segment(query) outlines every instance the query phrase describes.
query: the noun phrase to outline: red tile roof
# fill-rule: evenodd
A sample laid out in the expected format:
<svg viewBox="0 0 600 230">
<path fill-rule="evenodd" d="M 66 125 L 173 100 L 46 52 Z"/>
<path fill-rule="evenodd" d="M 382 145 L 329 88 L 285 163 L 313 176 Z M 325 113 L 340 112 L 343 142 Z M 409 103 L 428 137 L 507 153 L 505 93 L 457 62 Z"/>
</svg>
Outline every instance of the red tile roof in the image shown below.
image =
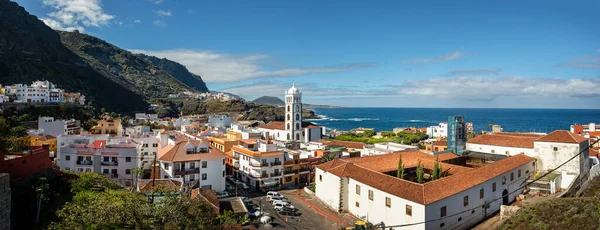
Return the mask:
<svg viewBox="0 0 600 230">
<path fill-rule="evenodd" d="M 600 157 L 600 147 L 593 147 L 595 148 L 591 148 L 589 151 L 589 156 L 593 156 Z"/>
<path fill-rule="evenodd" d="M 432 167 L 431 163 L 434 162 L 434 156 L 423 153 L 419 151 L 405 151 L 382 155 L 373 156 L 358 158 L 336 159 L 315 167 L 341 177 L 348 177 L 377 189 L 420 204 L 429 204 L 453 195 L 482 183 L 520 166 L 532 162 L 536 160 L 523 154 L 516 155 L 478 168 L 469 168 L 442 163 L 440 163 L 444 171 L 450 172 L 450 175 L 440 179 L 421 184 L 399 178 L 382 173 L 388 171 L 397 169 L 397 163 L 401 155 L 406 168 L 416 166 L 416 162 L 421 161 L 426 169 Z"/>
<path fill-rule="evenodd" d="M 104 148 L 106 144 L 106 140 L 97 140 L 93 142 L 92 147 L 92 148 L 97 149 Z"/>
<path fill-rule="evenodd" d="M 480 135 L 468 140 L 467 144 L 479 144 L 486 145 L 501 146 L 523 148 L 530 148 L 530 149 L 534 148 L 534 141 L 544 136 L 541 135 L 530 134 L 510 133 L 494 133 L 492 134 L 488 134 Z"/>
<path fill-rule="evenodd" d="M 164 161 L 173 162 L 196 161 L 207 159 L 220 158 L 224 158 L 227 156 L 223 152 L 207 143 L 203 140 L 204 141 L 183 141 L 176 144 L 159 158 L 159 160 Z M 186 153 L 185 146 L 191 144 L 198 147 L 201 143 L 205 143 L 209 148 L 209 152 L 205 153 L 192 153 L 190 154 Z"/>
<path fill-rule="evenodd" d="M 595 131 L 597 132 L 589 132 L 589 136 L 592 137 L 600 137 L 600 131 Z"/>
<path fill-rule="evenodd" d="M 569 143 L 581 143 L 588 140 L 589 139 L 579 136 L 578 135 L 565 130 L 557 130 L 535 141 L 546 142 L 550 142 Z"/>
<path fill-rule="evenodd" d="M 360 142 L 345 141 L 337 140 L 330 140 L 326 142 L 320 142 L 327 146 L 339 146 L 347 148 L 359 149 L 363 149 L 367 144 Z"/>
<path fill-rule="evenodd" d="M 145 182 L 140 184 L 139 187 L 140 192 L 147 193 L 152 193 L 152 188 L 155 188 L 162 187 L 166 189 L 170 192 L 178 192 L 182 189 L 181 184 L 182 186 L 182 183 L 178 181 L 169 179 L 156 179 L 154 182 L 154 186 L 151 185 L 153 184 L 152 180 Z"/>
<path fill-rule="evenodd" d="M 219 202 L 215 190 L 211 190 L 203 189 L 196 188 L 191 191 L 190 199 L 198 199 L 208 204 L 214 209 L 216 213 L 219 213 Z"/>
</svg>

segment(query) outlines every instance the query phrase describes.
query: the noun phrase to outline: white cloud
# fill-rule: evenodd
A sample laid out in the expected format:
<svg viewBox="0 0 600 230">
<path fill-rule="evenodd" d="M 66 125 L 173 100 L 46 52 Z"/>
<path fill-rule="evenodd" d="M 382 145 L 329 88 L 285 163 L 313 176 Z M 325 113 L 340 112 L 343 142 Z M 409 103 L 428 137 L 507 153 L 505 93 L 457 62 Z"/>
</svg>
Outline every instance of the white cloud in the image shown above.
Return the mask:
<svg viewBox="0 0 600 230">
<path fill-rule="evenodd" d="M 48 18 L 40 18 L 50 27 L 57 30 L 64 30 L 68 31 L 79 30 L 83 32 L 85 27 L 100 27 L 109 25 L 111 21 L 115 18 L 115 16 L 104 13 L 100 0 L 43 0 L 43 4 L 51 8 L 52 12 L 48 14 Z"/>
<path fill-rule="evenodd" d="M 156 13 L 159 16 L 172 16 L 172 12 L 170 10 L 168 11 L 159 10 L 155 11 L 152 12 Z"/>
<path fill-rule="evenodd" d="M 154 2 L 155 4 L 159 4 L 165 1 L 166 0 L 155 0 Z"/>
<path fill-rule="evenodd" d="M 559 66 L 566 67 L 578 68 L 583 69 L 589 68 L 596 69 L 600 68 L 600 57 L 592 56 L 583 56 L 585 57 L 576 58 L 572 59 L 565 63 L 561 64 L 559 64 Z"/>
<path fill-rule="evenodd" d="M 541 99 L 564 98 L 600 98 L 600 77 L 594 78 L 577 78 L 569 79 L 547 78 L 530 78 L 506 76 L 504 77 L 470 77 L 438 78 L 423 80 L 409 80 L 397 85 L 385 85 L 370 89 L 358 88 L 346 86 L 323 87 L 316 84 L 296 84 L 296 87 L 303 91 L 305 97 L 327 98 L 386 97 L 402 97 L 408 100 L 415 99 L 421 99 L 471 101 L 491 101 L 500 98 L 536 98 Z M 220 90 L 219 91 L 229 92 L 250 99 L 262 96 L 274 96 L 281 97 L 291 85 L 274 82 L 260 82 L 251 84 L 236 86 Z M 382 104 L 377 101 L 373 101 L 374 107 Z"/>
<path fill-rule="evenodd" d="M 134 23 L 141 23 L 141 20 L 134 20 Z"/>
<path fill-rule="evenodd" d="M 159 27 L 163 27 L 163 28 L 167 26 L 168 25 L 164 22 L 160 20 L 154 20 L 153 23 L 154 25 Z"/>
<path fill-rule="evenodd" d="M 473 55 L 460 52 L 454 52 L 447 54 L 431 58 L 415 58 L 405 59 L 401 61 L 404 63 L 412 64 L 417 63 L 425 63 L 440 62 L 452 60 L 462 58 Z"/>
<path fill-rule="evenodd" d="M 496 75 L 498 74 L 503 70 L 499 69 L 466 69 L 464 70 L 457 70 L 448 72 L 443 75 L 448 76 L 457 76 L 476 75 Z"/>
<path fill-rule="evenodd" d="M 121 25 L 125 24 L 121 21 L 118 21 L 117 24 Z"/>
<path fill-rule="evenodd" d="M 368 68 L 373 66 L 373 63 L 355 63 L 332 66 L 309 68 L 290 68 L 271 70 L 267 70 L 257 63 L 269 57 L 261 54 L 241 56 L 237 55 L 215 53 L 211 51 L 200 51 L 180 49 L 178 50 L 165 50 L 161 51 L 139 50 L 130 50 L 131 52 L 166 58 L 180 63 L 187 67 L 190 71 L 201 76 L 205 82 L 236 82 L 249 79 L 271 77 L 284 77 L 297 76 L 316 73 L 325 73 L 349 71 L 355 69 Z"/>
</svg>

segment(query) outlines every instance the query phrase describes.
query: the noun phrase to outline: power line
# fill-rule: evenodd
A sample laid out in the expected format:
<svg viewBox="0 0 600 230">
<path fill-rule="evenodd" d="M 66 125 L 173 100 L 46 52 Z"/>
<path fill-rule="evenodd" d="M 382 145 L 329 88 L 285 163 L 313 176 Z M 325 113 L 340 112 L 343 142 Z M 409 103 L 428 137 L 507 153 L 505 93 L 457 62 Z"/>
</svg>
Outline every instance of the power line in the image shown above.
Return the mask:
<svg viewBox="0 0 600 230">
<path fill-rule="evenodd" d="M 544 174 L 531 181 L 509 193 L 500 197 L 494 199 L 479 206 L 457 213 L 447 216 L 430 220 L 419 222 L 407 224 L 388 226 L 385 228 L 397 228 L 406 227 L 438 221 L 455 216 L 474 210 L 481 207 L 486 206 L 497 200 L 502 199 L 506 196 L 508 196 L 518 191 L 522 191 L 521 189 L 525 188 L 530 185 L 560 168 L 572 160 L 576 158 L 591 147 L 600 141 L 600 139 L 588 145 L 588 146 L 572 157 L 558 166 L 548 171 Z"/>
</svg>

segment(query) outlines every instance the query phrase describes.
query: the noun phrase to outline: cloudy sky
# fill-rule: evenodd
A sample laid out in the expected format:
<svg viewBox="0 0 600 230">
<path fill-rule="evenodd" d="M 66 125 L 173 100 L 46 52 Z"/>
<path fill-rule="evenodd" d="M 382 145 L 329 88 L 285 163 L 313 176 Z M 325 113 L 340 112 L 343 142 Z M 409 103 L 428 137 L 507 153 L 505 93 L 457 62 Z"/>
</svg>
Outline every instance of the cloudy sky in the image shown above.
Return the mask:
<svg viewBox="0 0 600 230">
<path fill-rule="evenodd" d="M 600 1 L 463 1 L 451 4 L 447 0 L 433 3 L 394 1 L 236 1 L 130 0 L 16 0 L 21 5 L 56 30 L 78 30 L 98 37 L 130 51 L 168 58 L 183 64 L 192 72 L 201 75 L 211 90 L 231 92 L 250 100 L 265 95 L 282 97 L 283 91 L 293 83 L 303 91 L 305 101 L 309 103 L 369 107 L 489 107 L 530 108 L 600 108 L 600 13 Z"/>
</svg>

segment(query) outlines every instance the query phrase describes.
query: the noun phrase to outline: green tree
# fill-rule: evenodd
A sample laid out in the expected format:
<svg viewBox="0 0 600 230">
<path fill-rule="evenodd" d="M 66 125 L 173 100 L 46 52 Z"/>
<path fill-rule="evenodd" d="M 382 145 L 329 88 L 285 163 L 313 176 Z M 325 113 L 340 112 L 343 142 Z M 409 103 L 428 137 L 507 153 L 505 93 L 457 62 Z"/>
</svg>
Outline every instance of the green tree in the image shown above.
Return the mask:
<svg viewBox="0 0 600 230">
<path fill-rule="evenodd" d="M 336 155 L 332 154 L 326 154 L 328 155 L 324 155 L 321 159 L 321 162 L 324 163 L 328 162 L 335 159 L 336 157 Z"/>
<path fill-rule="evenodd" d="M 151 207 L 146 201 L 146 197 L 137 193 L 130 193 L 122 190 L 120 191 L 108 190 L 104 192 L 83 191 L 75 195 L 72 202 L 66 204 L 57 212 L 60 222 L 55 222 L 50 224 L 49 229 L 151 229 L 151 219 L 147 217 L 151 216 Z"/>
<path fill-rule="evenodd" d="M 207 204 L 196 199 L 191 199 L 186 196 L 178 196 L 170 195 L 161 199 L 161 201 L 155 206 L 153 216 L 155 229 L 219 229 L 214 226 L 220 225 L 217 219 L 217 214 L 213 208 Z"/>
<path fill-rule="evenodd" d="M 144 170 L 142 168 L 138 167 L 131 169 L 131 173 L 133 177 L 134 187 L 135 188 L 137 188 L 137 182 L 140 176 L 142 176 L 144 174 Z M 135 190 L 137 189 L 133 189 Z"/>
<path fill-rule="evenodd" d="M 438 160 L 438 156 L 437 155 L 434 163 L 434 167 L 432 175 L 431 180 L 434 180 L 440 178 L 440 174 L 438 166 L 439 164 Z"/>
<path fill-rule="evenodd" d="M 404 169 L 404 165 L 402 161 L 402 157 L 400 154 L 398 165 L 397 173 L 397 177 L 401 179 L 404 179 L 405 175 Z"/>
<path fill-rule="evenodd" d="M 71 193 L 77 193 L 85 191 L 90 191 L 100 189 L 118 189 L 122 188 L 122 186 L 112 181 L 105 176 L 91 172 L 86 172 L 82 173 L 76 173 L 77 178 L 71 182 Z"/>
<path fill-rule="evenodd" d="M 422 165 L 420 160 L 419 159 L 418 165 L 416 170 L 417 182 L 419 183 L 423 183 L 424 177 L 424 170 L 423 165 Z"/>
</svg>

